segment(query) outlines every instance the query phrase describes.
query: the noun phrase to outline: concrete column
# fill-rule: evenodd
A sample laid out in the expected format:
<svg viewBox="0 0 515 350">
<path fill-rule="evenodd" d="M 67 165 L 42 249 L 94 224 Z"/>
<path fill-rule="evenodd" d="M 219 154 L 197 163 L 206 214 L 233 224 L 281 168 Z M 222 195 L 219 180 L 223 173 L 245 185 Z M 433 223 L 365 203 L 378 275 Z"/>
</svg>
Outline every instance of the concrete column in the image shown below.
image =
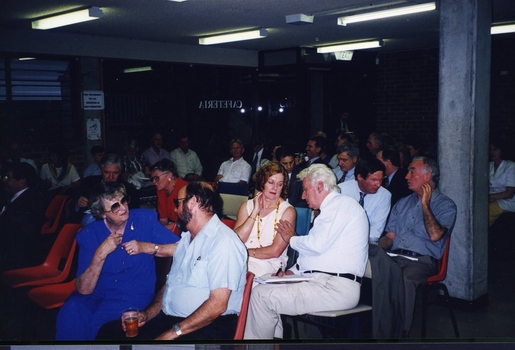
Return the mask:
<svg viewBox="0 0 515 350">
<path fill-rule="evenodd" d="M 488 148 L 491 38 L 490 37 L 491 13 L 491 0 L 442 0 L 440 8 L 440 47 L 438 149 L 441 178 L 440 187 L 443 192 L 455 201 L 458 211 L 456 224 L 452 235 L 447 278 L 445 282 L 452 297 L 464 300 L 472 305 L 486 299 L 487 292 L 488 210 Z"/>
<path fill-rule="evenodd" d="M 93 145 L 98 145 L 105 146 L 105 133 L 104 110 L 83 110 L 84 124 L 84 128 L 86 144 L 84 157 L 85 161 L 85 167 L 89 166 L 93 161 L 89 151 Z M 103 90 L 102 83 L 101 60 L 97 58 L 81 57 L 80 60 L 82 83 L 82 90 L 87 90 L 99 91 Z M 88 120 L 94 120 L 96 119 L 100 120 L 101 130 L 100 140 L 91 140 L 87 138 L 88 130 Z M 81 99 L 82 97 L 82 91 L 81 92 Z"/>
</svg>

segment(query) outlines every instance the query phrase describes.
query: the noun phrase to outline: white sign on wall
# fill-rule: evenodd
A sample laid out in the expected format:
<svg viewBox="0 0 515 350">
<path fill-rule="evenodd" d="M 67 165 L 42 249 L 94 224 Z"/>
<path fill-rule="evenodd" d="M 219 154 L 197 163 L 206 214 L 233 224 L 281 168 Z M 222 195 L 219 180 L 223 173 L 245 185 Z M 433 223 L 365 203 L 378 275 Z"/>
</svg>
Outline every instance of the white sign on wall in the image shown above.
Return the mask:
<svg viewBox="0 0 515 350">
<path fill-rule="evenodd" d="M 83 109 L 86 110 L 103 110 L 104 108 L 104 95 L 103 91 L 88 90 L 84 90 L 86 91 L 83 91 Z"/>
<path fill-rule="evenodd" d="M 87 136 L 88 140 L 100 140 L 101 136 L 101 124 L 99 119 L 88 119 L 86 129 L 87 127 Z"/>
</svg>

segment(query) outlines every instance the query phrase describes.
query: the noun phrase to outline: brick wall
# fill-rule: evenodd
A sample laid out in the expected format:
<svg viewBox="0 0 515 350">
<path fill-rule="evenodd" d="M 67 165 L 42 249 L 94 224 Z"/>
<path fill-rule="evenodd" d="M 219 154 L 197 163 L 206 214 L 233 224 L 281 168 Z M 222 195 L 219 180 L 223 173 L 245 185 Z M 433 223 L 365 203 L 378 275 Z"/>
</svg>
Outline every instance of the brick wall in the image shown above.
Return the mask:
<svg viewBox="0 0 515 350">
<path fill-rule="evenodd" d="M 430 49 L 416 51 L 393 53 L 379 55 L 379 63 L 377 67 L 376 129 L 381 132 L 385 132 L 396 138 L 400 138 L 411 132 L 417 132 L 430 144 L 437 141 L 438 91 L 438 70 L 439 66 L 438 49 Z M 497 137 L 502 134 L 514 133 L 515 125 L 515 38 L 502 39 L 493 38 L 492 43 L 491 73 L 490 124 L 491 133 Z"/>
</svg>

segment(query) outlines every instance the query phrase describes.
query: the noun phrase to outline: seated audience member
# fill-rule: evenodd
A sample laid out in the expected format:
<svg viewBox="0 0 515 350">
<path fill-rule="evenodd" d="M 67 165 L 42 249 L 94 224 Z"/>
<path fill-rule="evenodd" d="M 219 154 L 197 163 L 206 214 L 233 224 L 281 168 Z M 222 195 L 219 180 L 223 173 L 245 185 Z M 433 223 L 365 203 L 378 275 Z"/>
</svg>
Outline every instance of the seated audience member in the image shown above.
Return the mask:
<svg viewBox="0 0 515 350">
<path fill-rule="evenodd" d="M 400 168 L 401 161 L 399 151 L 390 148 L 379 151 L 376 156 L 385 166 L 385 178 L 382 185 L 385 188 L 391 193 L 391 207 L 401 198 L 409 195 L 413 192 L 408 187 L 405 177 L 407 173 L 407 170 Z"/>
<path fill-rule="evenodd" d="M 376 159 L 368 161 L 364 160 L 358 162 L 355 168 L 355 179 L 349 180 L 339 184 L 340 193 L 354 198 L 364 208 L 368 218 L 369 224 L 369 243 L 373 244 L 377 244 L 379 239 L 383 232 L 390 209 L 391 194 L 386 189 L 381 186 L 384 176 L 385 167 L 383 163 Z"/>
<path fill-rule="evenodd" d="M 177 193 L 188 182 L 179 177 L 174 163 L 170 160 L 166 159 L 162 159 L 153 165 L 151 169 L 151 179 L 157 190 L 157 209 L 159 222 L 171 231 L 177 221 L 176 206 L 174 202 L 174 198 L 177 199 L 177 196 L 172 196 L 173 193 Z"/>
<path fill-rule="evenodd" d="M 93 163 L 88 166 L 84 172 L 84 178 L 91 176 L 96 176 L 101 175 L 100 164 L 101 160 L 103 157 L 105 153 L 105 148 L 99 145 L 95 145 L 90 149 L 90 153 L 93 159 Z"/>
<path fill-rule="evenodd" d="M 337 183 L 339 184 L 349 180 L 355 179 L 355 167 L 358 161 L 360 153 L 359 148 L 355 145 L 351 143 L 344 143 L 337 148 L 338 167 L 333 169 L 337 179 Z"/>
<path fill-rule="evenodd" d="M 150 172 L 149 168 L 146 164 L 142 156 L 138 154 L 139 148 L 137 141 L 131 138 L 126 145 L 124 151 L 125 154 L 122 158 L 122 167 L 124 170 L 123 177 L 126 181 L 130 176 L 140 172 L 146 176 L 150 176 Z"/>
<path fill-rule="evenodd" d="M 138 192 L 134 186 L 122 180 L 123 169 L 121 164 L 121 157 L 117 154 L 111 153 L 106 155 L 101 159 L 100 167 L 102 175 L 100 176 L 93 176 L 83 179 L 78 196 L 74 196 L 74 198 L 78 198 L 76 201 L 77 221 L 85 225 L 95 220 L 94 216 L 90 213 L 88 213 L 89 207 L 89 198 L 92 193 L 94 188 L 98 183 L 112 181 L 121 183 L 125 186 L 125 190 L 131 199 L 130 209 L 140 208 L 140 197 Z"/>
<path fill-rule="evenodd" d="M 201 182 L 192 182 L 179 190 L 179 205 L 176 211 L 186 231 L 173 251 L 173 262 L 165 285 L 147 308 L 139 312 L 138 319 L 139 329 L 137 339 L 173 340 L 179 338 L 186 340 L 219 341 L 233 339 L 246 281 L 246 266 L 247 252 L 242 242 L 218 217 L 222 210 L 222 201 L 220 197 L 209 184 Z M 101 328 L 98 339 L 125 339 L 124 324 L 119 320 Z"/>
<path fill-rule="evenodd" d="M 425 153 L 424 147 L 425 143 L 425 141 L 421 134 L 416 133 L 413 133 L 406 135 L 404 139 L 404 143 L 409 152 L 412 159 L 419 156 L 423 156 Z"/>
<path fill-rule="evenodd" d="M 490 159 L 489 170 L 490 177 L 489 186 L 489 226 L 491 226 L 503 212 L 515 212 L 515 163 L 509 160 L 503 159 L 503 152 L 506 152 L 508 148 L 504 143 L 502 139 L 491 138 L 490 150 L 489 155 Z"/>
<path fill-rule="evenodd" d="M 230 151 L 232 158 L 222 163 L 215 178 L 215 182 L 244 183 L 248 183 L 251 175 L 251 166 L 244 160 L 242 156 L 244 152 L 244 146 L 242 141 L 238 139 L 235 139 L 230 142 Z"/>
<path fill-rule="evenodd" d="M 270 162 L 259 168 L 254 176 L 257 193 L 254 198 L 242 204 L 239 210 L 234 230 L 245 244 L 247 248 L 249 257 L 248 262 L 248 270 L 259 276 L 269 273 L 275 273 L 279 268 L 285 269 L 288 258 L 287 253 L 288 244 L 277 235 L 277 223 L 281 220 L 285 220 L 295 226 L 296 213 L 294 208 L 285 200 L 288 192 L 288 182 L 286 170 L 278 163 Z"/>
<path fill-rule="evenodd" d="M 409 189 L 415 192 L 407 197 L 401 198 L 392 209 L 385 231 L 386 235 L 380 239 L 379 245 L 397 255 L 393 257 L 394 261 L 399 264 L 403 272 L 404 280 L 405 298 L 404 337 L 408 337 L 411 326 L 417 286 L 426 282 L 427 278 L 437 272 L 437 260 L 442 257 L 445 247 L 445 241 L 450 235 L 454 226 L 457 211 L 455 203 L 448 197 L 441 193 L 437 187 L 439 178 L 439 171 L 436 161 L 426 157 L 415 157 L 409 167 L 406 177 Z"/>
<path fill-rule="evenodd" d="M 287 175 L 288 183 L 288 197 L 287 199 L 290 203 L 289 198 L 292 188 L 292 184 L 295 180 L 295 178 L 292 179 L 293 170 L 295 166 L 295 153 L 285 148 L 281 148 L 279 153 L 278 154 L 279 163 L 283 166 L 286 171 Z"/>
<path fill-rule="evenodd" d="M 158 161 L 162 159 L 170 159 L 170 152 L 162 148 L 163 140 L 161 133 L 157 132 L 152 135 L 151 140 L 151 147 L 146 150 L 142 153 L 142 156 L 145 161 L 147 166 L 150 167 Z"/>
<path fill-rule="evenodd" d="M 50 147 L 49 152 L 49 162 L 43 165 L 41 171 L 41 179 L 45 181 L 47 187 L 52 197 L 57 194 L 64 194 L 70 188 L 78 187 L 80 184 L 80 177 L 74 165 L 68 161 L 68 148 L 63 144 L 57 144 Z"/>
<path fill-rule="evenodd" d="M 43 250 L 40 231 L 45 219 L 44 213 L 45 209 L 44 198 L 37 188 L 38 176 L 33 167 L 28 163 L 23 162 L 19 163 L 8 163 L 2 171 L 2 181 L 4 189 L 10 198 L 0 210 L 0 272 L 13 269 L 38 265 L 44 258 L 48 252 Z"/>
<path fill-rule="evenodd" d="M 179 147 L 175 149 L 170 153 L 171 159 L 177 168 L 179 176 L 187 181 L 198 181 L 202 175 L 203 168 L 197 155 L 195 151 L 189 149 L 189 137 L 186 135 L 182 135 L 179 139 Z"/>
<path fill-rule="evenodd" d="M 94 340 L 100 327 L 107 322 L 119 319 L 125 308 L 133 307 L 143 309 L 154 299 L 156 278 L 154 256 L 164 256 L 178 239 L 157 222 L 154 211 L 142 209 L 129 211 L 128 204 L 129 200 L 123 184 L 112 182 L 102 182 L 96 186 L 91 199 L 91 210 L 97 220 L 81 230 L 76 237 L 79 248 L 79 258 L 76 282 L 76 289 L 67 300 L 59 312 L 56 325 L 56 340 Z"/>
<path fill-rule="evenodd" d="M 354 142 L 351 135 L 346 133 L 340 133 L 337 137 L 335 144 L 336 149 L 337 151 L 338 147 L 344 144 L 349 143 L 354 143 Z M 338 153 L 336 150 L 336 153 L 332 156 L 330 161 L 329 162 L 329 166 L 333 169 L 337 168 L 338 166 Z"/>
<path fill-rule="evenodd" d="M 354 308 L 358 303 L 360 296 L 361 279 L 364 274 L 368 256 L 368 234 L 369 228 L 366 214 L 362 207 L 352 198 L 339 194 L 334 174 L 326 165 L 315 164 L 303 170 L 299 175 L 303 186 L 303 196 L 311 209 L 321 210 L 307 236 L 296 236 L 294 226 L 288 221 L 280 220 L 277 226 L 277 234 L 299 252 L 297 264 L 285 272 L 280 272 L 279 277 L 286 275 L 304 275 L 314 278 L 302 283 L 279 284 L 262 284 L 255 287 L 251 294 L 244 339 L 270 339 L 283 336 L 275 330 L 281 328 L 281 314 L 298 315 L 312 312 Z"/>
<path fill-rule="evenodd" d="M 322 131 L 317 131 L 314 136 L 315 137 L 321 137 L 323 141 L 320 144 L 322 149 L 320 153 L 320 160 L 322 160 L 325 164 L 329 165 L 329 163 L 332 158 L 332 153 L 330 149 L 331 148 L 328 144 L 328 139 L 326 133 Z"/>
<path fill-rule="evenodd" d="M 36 164 L 33 159 L 25 158 L 23 156 L 23 145 L 22 145 L 17 141 L 15 140 L 10 142 L 8 147 L 7 154 L 6 162 L 9 163 L 18 163 L 22 162 L 30 164 L 36 171 L 36 175 L 38 173 L 38 169 Z"/>
</svg>

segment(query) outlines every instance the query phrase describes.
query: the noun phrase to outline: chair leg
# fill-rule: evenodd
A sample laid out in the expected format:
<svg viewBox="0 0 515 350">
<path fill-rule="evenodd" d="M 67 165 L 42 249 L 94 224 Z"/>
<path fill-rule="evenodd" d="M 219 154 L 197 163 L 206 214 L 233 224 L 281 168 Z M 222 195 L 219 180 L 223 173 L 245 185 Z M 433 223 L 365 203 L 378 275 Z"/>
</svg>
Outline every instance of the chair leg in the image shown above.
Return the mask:
<svg viewBox="0 0 515 350">
<path fill-rule="evenodd" d="M 423 286 L 422 291 L 422 313 L 421 332 L 421 338 L 425 338 L 426 336 L 427 313 L 427 300 L 428 288 L 425 286 Z"/>
<path fill-rule="evenodd" d="M 454 331 L 456 338 L 460 338 L 460 336 L 455 316 L 451 303 L 450 298 L 447 287 L 443 283 L 438 285 L 443 290 L 445 298 L 446 305 L 448 308 L 450 315 Z"/>
</svg>

